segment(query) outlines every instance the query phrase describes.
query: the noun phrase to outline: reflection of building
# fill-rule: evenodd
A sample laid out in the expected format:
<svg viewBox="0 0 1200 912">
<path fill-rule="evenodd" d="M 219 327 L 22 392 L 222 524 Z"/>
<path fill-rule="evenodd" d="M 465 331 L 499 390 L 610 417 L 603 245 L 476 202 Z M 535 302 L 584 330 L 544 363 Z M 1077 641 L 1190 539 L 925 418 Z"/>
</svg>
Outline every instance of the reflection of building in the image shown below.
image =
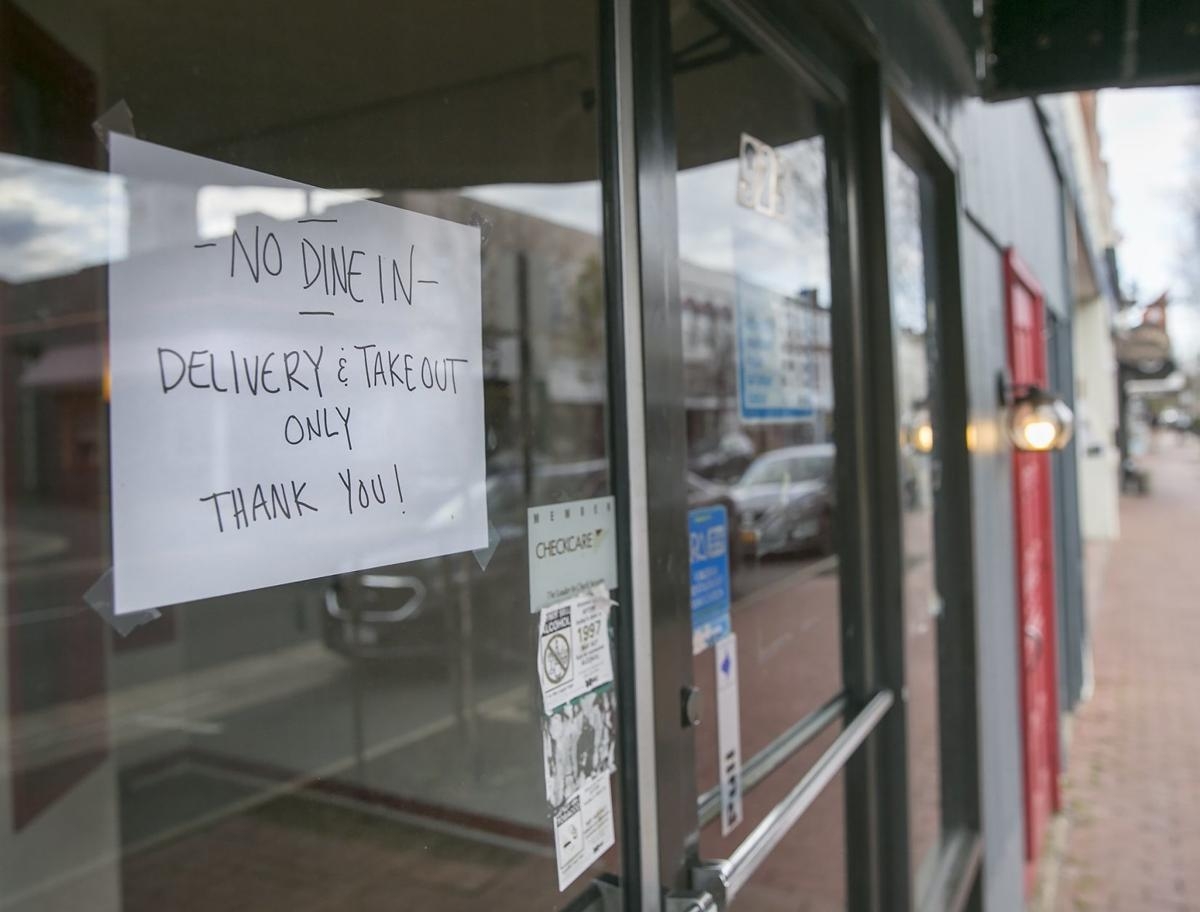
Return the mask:
<svg viewBox="0 0 1200 912">
<path fill-rule="evenodd" d="M 819 303 L 814 292 L 805 288 L 788 297 L 759 287 L 753 291 L 773 313 L 772 333 L 776 335 L 777 371 L 797 387 L 794 394 L 811 409 L 811 415 L 779 421 L 789 427 L 786 438 L 770 423 L 745 423 L 739 411 L 739 285 L 736 276 L 680 261 L 680 282 L 688 437 L 695 451 L 717 447 L 724 436 L 736 433 L 750 437 L 759 453 L 787 444 L 827 440 L 832 421 L 833 391 L 829 309 Z M 794 432 L 797 424 L 807 428 L 800 436 Z"/>
<path fill-rule="evenodd" d="M 565 461 L 601 458 L 606 450 L 604 426 L 606 369 L 603 272 L 601 268 L 600 239 L 596 233 L 565 226 L 534 215 L 516 189 L 507 200 L 504 187 L 488 187 L 485 203 L 468 192 L 462 195 L 419 193 L 388 194 L 384 201 L 466 223 L 486 225 L 482 264 L 484 373 L 489 458 L 508 459 L 526 447 L 532 461 Z M 566 189 L 562 204 L 567 207 L 579 199 Z M 536 211 L 554 210 L 553 201 L 542 200 Z"/>
</svg>

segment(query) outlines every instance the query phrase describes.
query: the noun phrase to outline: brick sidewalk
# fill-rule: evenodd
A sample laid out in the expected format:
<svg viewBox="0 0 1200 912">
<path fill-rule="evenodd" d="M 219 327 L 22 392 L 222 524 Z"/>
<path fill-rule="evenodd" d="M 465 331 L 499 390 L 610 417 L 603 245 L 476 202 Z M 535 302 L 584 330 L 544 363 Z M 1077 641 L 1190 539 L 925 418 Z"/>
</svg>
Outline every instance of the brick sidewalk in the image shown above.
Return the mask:
<svg viewBox="0 0 1200 912">
<path fill-rule="evenodd" d="M 1131 912 L 1200 910 L 1200 447 L 1195 439 L 1181 443 L 1164 435 L 1146 462 L 1151 472 L 1151 493 L 1145 498 L 1122 498 L 1120 539 L 1108 551 L 1099 594 L 1090 604 L 1096 691 L 1074 720 L 1064 795 L 1066 841 L 1061 855 L 1053 908 L 1062 912 L 1085 910 Z"/>
</svg>

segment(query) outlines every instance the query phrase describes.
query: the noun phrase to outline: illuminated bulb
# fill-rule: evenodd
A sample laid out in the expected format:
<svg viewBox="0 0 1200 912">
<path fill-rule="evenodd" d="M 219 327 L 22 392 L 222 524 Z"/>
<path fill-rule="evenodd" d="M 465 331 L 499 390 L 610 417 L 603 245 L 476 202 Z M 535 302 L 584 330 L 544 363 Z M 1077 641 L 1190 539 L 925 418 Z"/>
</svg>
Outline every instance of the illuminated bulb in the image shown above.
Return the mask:
<svg viewBox="0 0 1200 912">
<path fill-rule="evenodd" d="M 1042 390 L 1032 389 L 1009 406 L 1008 426 L 1009 436 L 1015 448 L 1023 451 L 1042 452 L 1063 448 L 1070 441 L 1073 431 L 1073 414 L 1068 406 L 1060 399 Z"/>
<path fill-rule="evenodd" d="M 1051 448 L 1058 433 L 1058 427 L 1052 422 L 1048 420 L 1035 419 L 1022 427 L 1020 431 L 1024 438 L 1028 449 L 1038 451 L 1044 451 Z"/>
<path fill-rule="evenodd" d="M 923 454 L 927 454 L 932 452 L 934 443 L 934 437 L 932 425 L 926 422 L 915 427 L 913 434 L 913 445 L 915 450 Z"/>
</svg>

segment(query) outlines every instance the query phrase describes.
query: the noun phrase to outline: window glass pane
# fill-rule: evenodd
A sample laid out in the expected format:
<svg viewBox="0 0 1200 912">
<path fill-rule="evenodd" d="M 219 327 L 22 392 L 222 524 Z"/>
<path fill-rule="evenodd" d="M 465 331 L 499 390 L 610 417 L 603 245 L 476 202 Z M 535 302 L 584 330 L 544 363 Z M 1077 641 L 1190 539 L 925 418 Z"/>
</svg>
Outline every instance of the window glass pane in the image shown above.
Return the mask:
<svg viewBox="0 0 1200 912">
<path fill-rule="evenodd" d="M 904 562 L 904 614 L 911 844 L 917 897 L 921 896 L 936 863 L 942 817 L 938 685 L 938 634 L 942 609 L 935 568 L 934 500 L 938 487 L 937 389 L 936 305 L 926 251 L 928 209 L 925 194 L 930 191 L 922 176 L 893 151 L 888 160 L 892 308 L 896 351 L 896 380 L 899 429 Z"/>
<path fill-rule="evenodd" d="M 523 2 L 499 15 L 480 16 L 470 4 L 268 2 L 255 4 L 5 3 L 0 11 L 0 432 L 3 480 L 0 667 L 0 873 L 5 909 L 184 910 L 560 909 L 601 871 L 620 872 L 614 847 L 560 893 L 544 768 L 575 784 L 616 737 L 610 696 L 544 734 L 527 563 L 526 508 L 608 495 L 610 489 L 598 139 L 597 10 L 592 3 Z M 449 554 L 387 567 L 356 565 L 319 578 L 172 605 L 124 636 L 83 599 L 112 565 L 110 462 L 109 377 L 127 366 L 108 361 L 108 266 L 158 254 L 129 246 L 129 219 L 152 209 L 174 226 L 220 215 L 219 240 L 233 227 L 294 220 L 287 197 L 161 182 L 115 179 L 92 124 L 108 111 L 105 122 L 160 147 L 294 181 L 480 229 L 483 349 L 472 354 L 482 381 L 482 431 L 492 552 Z M 404 452 L 426 428 L 398 421 L 373 430 Z M 201 450 L 213 476 L 185 481 L 222 485 L 216 423 Z M 349 551 L 333 536 L 303 556 L 317 562 Z M 187 554 L 157 569 L 167 577 L 188 573 Z"/>
<path fill-rule="evenodd" d="M 845 818 L 845 773 L 839 772 L 787 834 L 780 844 L 744 886 L 732 908 L 763 912 L 834 912 L 847 908 L 846 872 L 847 868 Z M 785 797 L 795 782 L 809 770 L 841 731 L 837 724 L 796 754 L 767 780 L 746 796 L 748 819 L 759 820 Z"/>
<path fill-rule="evenodd" d="M 708 5 L 680 2 L 673 5 L 681 298 L 682 302 L 690 511 L 723 510 L 731 576 L 732 620 L 740 661 L 741 750 L 744 764 L 841 689 L 838 564 L 833 529 L 836 520 L 830 320 L 832 307 L 829 254 L 826 115 L 787 70 L 729 25 Z M 725 857 L 800 775 L 791 763 L 750 794 L 745 821 L 724 838 L 718 820 L 701 829 L 701 856 Z M 814 855 L 781 854 L 776 883 L 806 890 L 814 875 L 839 884 L 843 872 Z M 705 719 L 696 732 L 698 786 L 702 792 L 716 786 L 718 765 L 714 699 L 705 699 Z M 694 675 L 703 694 L 716 694 L 712 638 L 720 623 L 696 633 Z M 825 827 L 832 850 L 840 851 L 840 804 L 829 812 L 839 825 Z"/>
</svg>

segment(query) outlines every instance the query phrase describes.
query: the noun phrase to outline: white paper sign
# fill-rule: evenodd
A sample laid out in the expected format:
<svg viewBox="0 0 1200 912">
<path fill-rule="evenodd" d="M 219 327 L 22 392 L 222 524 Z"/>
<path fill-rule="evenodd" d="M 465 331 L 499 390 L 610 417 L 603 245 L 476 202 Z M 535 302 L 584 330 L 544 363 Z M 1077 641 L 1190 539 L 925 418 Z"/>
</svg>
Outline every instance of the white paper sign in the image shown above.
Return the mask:
<svg viewBox="0 0 1200 912">
<path fill-rule="evenodd" d="M 740 747 L 740 716 L 736 635 L 731 633 L 717 642 L 714 649 L 717 683 L 717 718 L 721 803 L 722 834 L 726 835 L 743 820 L 742 782 L 742 765 Z"/>
<path fill-rule="evenodd" d="M 615 831 L 612 808 L 610 779 L 605 776 L 589 782 L 560 806 L 554 813 L 554 831 L 559 891 L 563 891 L 583 873 L 615 843 Z"/>
<path fill-rule="evenodd" d="M 119 613 L 483 547 L 488 541 L 486 510 L 479 231 L 467 226 L 308 186 L 112 134 L 111 171 L 126 177 L 129 256 L 109 268 L 113 522 L 115 610 Z"/>
<path fill-rule="evenodd" d="M 617 588 L 617 578 L 614 497 L 603 497 L 529 508 L 527 512 L 530 594 L 530 610 L 536 612 L 547 606 L 601 584 L 610 589 Z"/>
<path fill-rule="evenodd" d="M 602 583 L 586 593 L 560 602 L 542 610 L 539 622 L 538 665 L 544 710 L 547 714 L 593 689 L 614 680 L 608 632 L 610 602 L 608 589 Z"/>
</svg>

